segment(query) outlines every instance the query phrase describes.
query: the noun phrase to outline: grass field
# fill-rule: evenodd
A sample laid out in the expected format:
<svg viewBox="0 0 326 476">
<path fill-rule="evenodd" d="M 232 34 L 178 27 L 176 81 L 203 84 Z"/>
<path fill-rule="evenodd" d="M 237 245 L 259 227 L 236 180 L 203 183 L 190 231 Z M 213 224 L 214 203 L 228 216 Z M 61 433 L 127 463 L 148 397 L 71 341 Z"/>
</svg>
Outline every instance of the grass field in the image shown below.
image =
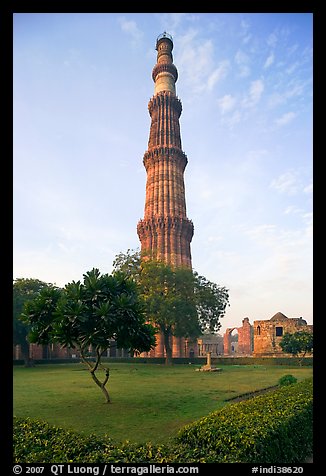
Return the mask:
<svg viewBox="0 0 326 476">
<path fill-rule="evenodd" d="M 47 421 L 51 424 L 87 434 L 92 433 L 99 435 L 107 434 L 117 442 L 128 440 L 142 443 L 148 441 L 155 443 L 163 442 L 178 431 L 184 425 L 228 404 L 225 400 L 238 395 L 277 384 L 280 377 L 287 374 L 293 374 L 299 381 L 312 375 L 312 367 L 298 367 L 247 365 L 224 365 L 221 372 L 206 373 L 194 371 L 201 366 L 189 365 L 180 365 L 168 366 L 155 364 L 117 363 L 110 363 L 110 379 L 107 387 L 113 404 L 105 404 L 103 394 L 92 380 L 88 371 L 84 369 L 83 364 L 63 364 L 41 365 L 34 368 L 14 367 L 14 416 L 31 417 Z"/>
</svg>

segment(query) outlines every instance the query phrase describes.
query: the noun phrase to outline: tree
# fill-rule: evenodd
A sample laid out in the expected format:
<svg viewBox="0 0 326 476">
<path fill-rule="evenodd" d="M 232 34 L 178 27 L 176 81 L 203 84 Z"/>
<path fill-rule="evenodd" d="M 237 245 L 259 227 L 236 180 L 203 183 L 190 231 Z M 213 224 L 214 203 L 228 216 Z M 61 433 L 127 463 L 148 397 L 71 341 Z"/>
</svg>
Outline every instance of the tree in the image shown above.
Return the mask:
<svg viewBox="0 0 326 476">
<path fill-rule="evenodd" d="M 195 282 L 195 286 L 194 290 L 195 294 L 195 300 L 199 323 L 201 328 L 201 332 L 209 331 L 211 333 L 217 333 L 221 326 L 220 319 L 224 317 L 227 305 L 229 307 L 229 294 L 228 289 L 223 286 L 220 286 L 208 280 L 204 276 L 200 276 L 197 272 L 194 272 Z"/>
<path fill-rule="evenodd" d="M 13 345 L 20 345 L 22 354 L 26 368 L 33 365 L 29 355 L 29 344 L 27 337 L 29 329 L 27 325 L 23 323 L 20 319 L 24 306 L 25 302 L 33 299 L 40 293 L 42 289 L 47 288 L 52 286 L 52 284 L 46 283 L 37 279 L 16 278 L 13 283 Z"/>
<path fill-rule="evenodd" d="M 24 309 L 24 321 L 32 327 L 29 335 L 30 341 L 40 344 L 52 342 L 59 342 L 62 346 L 75 349 L 79 352 L 82 360 L 86 365 L 94 382 L 102 390 L 106 402 L 110 403 L 110 397 L 106 387 L 109 377 L 109 368 L 105 368 L 101 362 L 102 355 L 110 347 L 110 340 L 115 340 L 118 347 L 128 349 L 132 352 L 138 352 L 149 351 L 155 344 L 155 331 L 153 327 L 145 322 L 144 304 L 140 298 L 136 283 L 121 272 L 101 275 L 99 269 L 95 268 L 83 275 L 83 282 L 78 281 L 69 283 L 62 290 L 53 288 L 42 290 L 38 297 L 32 301 L 27 302 Z M 94 362 L 87 357 L 90 346 L 95 351 L 96 357 Z M 98 375 L 98 370 L 104 370 L 104 377 L 102 382 Z"/>
<path fill-rule="evenodd" d="M 186 337 L 197 337 L 200 333 L 200 329 L 198 321 L 194 297 L 194 280 L 191 270 L 183 268 L 173 268 L 167 264 L 156 260 L 147 260 L 142 263 L 140 279 L 140 284 L 142 295 L 146 304 L 148 320 L 163 334 L 165 353 L 166 351 L 166 364 L 172 364 L 171 336 Z"/>
<path fill-rule="evenodd" d="M 113 264 L 115 269 L 128 269 L 131 275 L 139 284 L 144 299 L 146 303 L 148 320 L 160 330 L 164 337 L 164 344 L 166 355 L 166 363 L 172 363 L 172 351 L 170 343 L 171 335 L 194 338 L 206 331 L 215 333 L 219 330 L 221 325 L 219 321 L 224 315 L 229 298 L 228 291 L 225 287 L 219 286 L 188 268 L 182 267 L 174 267 L 158 260 L 150 259 L 142 260 L 139 251 L 128 250 L 126 254 L 120 253 Z"/>
<path fill-rule="evenodd" d="M 124 273 L 129 277 L 131 277 L 137 282 L 139 282 L 140 275 L 141 269 L 141 253 L 139 249 L 128 249 L 126 253 L 120 252 L 115 258 L 113 262 L 113 267 L 114 271 L 120 271 Z"/>
<path fill-rule="evenodd" d="M 313 348 L 313 334 L 310 332 L 304 331 L 299 331 L 292 333 L 285 333 L 280 342 L 280 346 L 283 352 L 289 353 L 295 356 L 302 354 L 299 362 L 301 366 L 301 364 L 303 359 L 308 352 L 312 352 Z"/>
</svg>

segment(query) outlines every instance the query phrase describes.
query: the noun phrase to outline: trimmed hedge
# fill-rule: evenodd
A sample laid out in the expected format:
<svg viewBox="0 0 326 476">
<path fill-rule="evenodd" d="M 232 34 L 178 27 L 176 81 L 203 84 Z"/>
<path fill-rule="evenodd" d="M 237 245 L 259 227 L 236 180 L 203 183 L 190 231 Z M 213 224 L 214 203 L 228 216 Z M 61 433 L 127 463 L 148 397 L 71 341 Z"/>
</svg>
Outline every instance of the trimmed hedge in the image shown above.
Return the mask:
<svg viewBox="0 0 326 476">
<path fill-rule="evenodd" d="M 228 405 L 189 425 L 180 430 L 177 436 L 165 444 L 135 444 L 127 441 L 122 444 L 114 444 L 108 436 L 100 438 L 94 434 L 87 436 L 51 426 L 46 423 L 28 418 L 14 418 L 14 463 L 96 463 L 105 462 L 128 463 L 185 463 L 189 462 L 258 463 L 303 463 L 312 453 L 312 407 L 313 391 L 312 378 L 280 388 L 273 392 L 244 401 Z"/>
<path fill-rule="evenodd" d="M 14 458 L 14 463 L 97 463 L 106 462 L 127 463 L 132 462 L 137 463 L 153 461 L 158 462 L 168 462 L 170 453 L 169 445 L 136 444 L 126 441 L 119 445 L 113 444 L 111 439 L 107 436 L 100 438 L 94 434 L 85 436 L 73 431 L 63 429 L 52 426 L 45 422 L 29 418 L 20 418 L 14 417 L 14 436 L 13 440 Z"/>
<path fill-rule="evenodd" d="M 182 454 L 190 458 L 188 461 L 238 463 L 302 463 L 312 452 L 313 430 L 313 386 L 312 377 L 299 383 L 282 387 L 273 392 L 231 405 L 225 407 L 187 426 L 180 430 L 176 439 L 182 446 Z"/>
<path fill-rule="evenodd" d="M 212 364 L 217 366 L 222 365 L 272 365 L 297 366 L 313 366 L 313 357 L 306 357 L 300 361 L 300 358 L 294 357 L 251 357 L 242 357 L 216 357 L 212 358 Z M 154 358 L 142 357 L 102 357 L 102 362 L 140 364 L 138 363 L 159 364 L 165 364 L 165 358 L 153 357 Z M 72 364 L 80 362 L 79 358 L 58 358 L 54 359 L 34 359 L 33 361 L 35 365 L 50 364 L 61 364 L 70 363 Z M 196 357 L 194 358 L 173 358 L 173 364 L 183 364 L 204 365 L 206 362 L 206 357 Z M 24 360 L 13 360 L 13 365 L 24 365 Z"/>
</svg>

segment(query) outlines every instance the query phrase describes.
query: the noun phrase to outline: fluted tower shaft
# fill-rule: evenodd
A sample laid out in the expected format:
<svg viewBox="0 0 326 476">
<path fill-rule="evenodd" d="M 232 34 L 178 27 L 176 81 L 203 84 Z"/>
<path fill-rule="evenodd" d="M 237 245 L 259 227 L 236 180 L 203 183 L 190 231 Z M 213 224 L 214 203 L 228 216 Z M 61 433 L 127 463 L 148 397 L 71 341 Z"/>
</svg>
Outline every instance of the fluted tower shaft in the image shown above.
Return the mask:
<svg viewBox="0 0 326 476">
<path fill-rule="evenodd" d="M 182 105 L 176 94 L 175 85 L 178 75 L 172 56 L 173 42 L 169 35 L 165 33 L 158 37 L 156 45 L 157 52 L 157 62 L 153 69 L 152 76 L 155 84 L 154 95 L 149 101 L 148 108 L 151 120 L 148 148 L 144 155 L 143 161 L 147 174 L 145 207 L 144 212 L 144 219 L 140 220 L 137 226 L 137 231 L 141 244 L 142 253 L 151 257 L 162 260 L 174 266 L 183 266 L 192 267 L 190 245 L 193 235 L 193 223 L 186 217 L 186 209 L 184 175 L 184 171 L 187 164 L 187 157 L 182 150 L 179 119 L 182 111 Z"/>
</svg>

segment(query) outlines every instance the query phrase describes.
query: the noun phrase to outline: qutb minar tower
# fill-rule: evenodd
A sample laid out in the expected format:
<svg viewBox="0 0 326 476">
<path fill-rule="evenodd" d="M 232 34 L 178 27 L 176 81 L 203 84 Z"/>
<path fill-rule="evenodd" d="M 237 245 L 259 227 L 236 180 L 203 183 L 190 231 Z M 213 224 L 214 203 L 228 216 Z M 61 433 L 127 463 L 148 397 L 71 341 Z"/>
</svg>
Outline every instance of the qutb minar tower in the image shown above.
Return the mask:
<svg viewBox="0 0 326 476">
<path fill-rule="evenodd" d="M 141 244 L 141 249 L 144 254 L 150 253 L 152 258 L 160 259 L 174 266 L 181 266 L 192 267 L 190 245 L 194 230 L 193 223 L 186 217 L 186 209 L 184 179 L 184 171 L 187 164 L 187 158 L 181 147 L 181 141 L 179 119 L 182 109 L 182 105 L 176 94 L 175 84 L 179 75 L 173 61 L 172 53 L 173 45 L 171 36 L 164 32 L 157 39 L 156 45 L 157 55 L 157 62 L 153 69 L 152 76 L 155 86 L 154 95 L 149 102 L 148 106 L 151 122 L 148 149 L 144 155 L 143 162 L 147 173 L 146 194 L 144 219 L 139 221 L 137 231 Z"/>
<path fill-rule="evenodd" d="M 145 207 L 144 212 L 144 219 L 140 220 L 137 226 L 137 231 L 141 244 L 141 250 L 144 256 L 149 256 L 177 267 L 182 266 L 192 268 L 190 244 L 194 233 L 193 223 L 187 218 L 186 211 L 184 176 L 184 171 L 187 164 L 187 157 L 182 150 L 179 120 L 182 110 L 182 105 L 176 94 L 175 84 L 178 78 L 178 73 L 173 61 L 172 51 L 173 47 L 172 37 L 165 32 L 157 38 L 156 46 L 157 54 L 157 62 L 152 71 L 152 77 L 155 84 L 154 95 L 149 101 L 148 108 L 151 120 L 148 148 L 144 155 L 143 161 L 147 174 Z M 172 350 L 174 357 L 181 357 L 186 355 L 187 351 L 186 339 L 173 337 Z M 158 336 L 154 356 L 163 356 L 163 340 Z M 196 348 L 191 351 L 196 353 Z"/>
</svg>

